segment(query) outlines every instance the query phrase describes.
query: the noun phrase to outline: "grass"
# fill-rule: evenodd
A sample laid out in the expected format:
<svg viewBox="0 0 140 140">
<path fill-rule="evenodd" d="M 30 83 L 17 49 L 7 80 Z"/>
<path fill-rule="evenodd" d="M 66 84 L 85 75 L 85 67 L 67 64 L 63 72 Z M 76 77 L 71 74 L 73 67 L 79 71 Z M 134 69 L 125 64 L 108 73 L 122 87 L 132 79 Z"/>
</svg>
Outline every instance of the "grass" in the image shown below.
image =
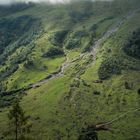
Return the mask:
<svg viewBox="0 0 140 140">
<path fill-rule="evenodd" d="M 51 73 L 55 72 L 59 70 L 59 66 L 63 63 L 64 59 L 64 57 L 59 57 L 61 58 L 57 58 L 49 60 L 50 59 L 43 60 L 43 59 L 38 63 L 39 67 L 34 67 L 30 69 L 23 68 L 23 66 L 21 66 L 21 68 L 11 76 L 9 77 L 7 81 L 8 81 L 8 85 L 7 90 L 10 90 L 14 88 L 14 87 L 16 88 L 20 88 L 25 87 L 32 83 L 34 83 L 40 80 L 41 80 L 46 77 Z M 39 71 L 39 69 L 41 63 L 43 67 L 44 65 L 48 68 L 45 71 L 40 69 Z"/>
</svg>

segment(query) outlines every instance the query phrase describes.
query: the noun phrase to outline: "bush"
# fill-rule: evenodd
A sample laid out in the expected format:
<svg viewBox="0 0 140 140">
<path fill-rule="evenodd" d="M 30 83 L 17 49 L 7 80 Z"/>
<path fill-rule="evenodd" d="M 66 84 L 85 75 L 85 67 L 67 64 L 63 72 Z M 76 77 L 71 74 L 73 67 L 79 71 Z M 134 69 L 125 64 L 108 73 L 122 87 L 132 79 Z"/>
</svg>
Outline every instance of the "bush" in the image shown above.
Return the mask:
<svg viewBox="0 0 140 140">
<path fill-rule="evenodd" d="M 78 31 L 74 33 L 74 38 L 80 38 L 88 36 L 88 33 L 85 31 Z"/>
<path fill-rule="evenodd" d="M 71 39 L 66 46 L 67 49 L 73 49 L 79 47 L 80 43 L 80 40 L 76 39 L 71 40 L 73 39 Z"/>
<path fill-rule="evenodd" d="M 133 84 L 132 83 L 128 83 L 126 80 L 124 84 L 126 90 L 127 89 L 131 90 L 133 88 Z"/>
<path fill-rule="evenodd" d="M 61 30 L 63 31 L 59 31 L 54 34 L 51 39 L 52 44 L 56 46 L 60 46 L 63 42 L 65 38 L 69 31 L 70 30 Z"/>
<path fill-rule="evenodd" d="M 121 61 L 114 57 L 113 59 L 113 57 L 108 59 L 107 59 L 103 61 L 99 68 L 98 73 L 100 79 L 103 80 L 110 78 L 113 74 L 120 74 L 121 72 Z"/>
<path fill-rule="evenodd" d="M 96 95 L 100 95 L 101 94 L 100 91 L 94 91 L 93 94 Z"/>
<path fill-rule="evenodd" d="M 33 60 L 29 60 L 29 59 L 25 62 L 24 67 L 28 69 L 29 68 L 33 67 L 34 65 L 34 64 Z"/>
<path fill-rule="evenodd" d="M 44 54 L 43 53 L 43 57 L 53 57 L 57 56 L 64 55 L 64 51 L 60 48 L 55 47 L 51 48 L 48 50 L 49 51 Z"/>
<path fill-rule="evenodd" d="M 140 96 L 140 89 L 138 89 L 137 92 Z"/>
<path fill-rule="evenodd" d="M 140 59 L 140 29 L 136 29 L 138 30 L 134 31 L 128 40 L 123 49 L 126 54 L 133 57 L 137 59 Z"/>
<path fill-rule="evenodd" d="M 91 126 L 86 127 L 88 128 L 82 128 L 82 131 L 80 132 L 78 140 L 98 140 L 98 134 L 95 129 L 95 126 L 93 125 Z"/>
<path fill-rule="evenodd" d="M 16 72 L 19 67 L 18 65 L 12 65 L 14 66 L 7 67 L 5 71 L 0 72 L 1 77 L 0 78 L 1 79 L 2 79 L 9 76 L 15 72 L 15 70 Z"/>
</svg>

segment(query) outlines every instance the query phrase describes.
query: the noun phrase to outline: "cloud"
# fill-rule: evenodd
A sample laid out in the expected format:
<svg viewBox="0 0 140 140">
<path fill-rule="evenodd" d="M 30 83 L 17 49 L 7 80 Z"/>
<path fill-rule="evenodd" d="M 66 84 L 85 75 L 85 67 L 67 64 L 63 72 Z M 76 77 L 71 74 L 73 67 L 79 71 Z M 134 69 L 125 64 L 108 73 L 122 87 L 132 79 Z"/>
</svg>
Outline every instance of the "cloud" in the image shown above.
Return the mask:
<svg viewBox="0 0 140 140">
<path fill-rule="evenodd" d="M 11 4 L 11 3 L 20 2 L 26 2 L 26 3 L 30 2 L 41 3 L 39 2 L 53 3 L 64 3 L 72 1 L 87 1 L 85 0 L 0 0 L 0 5 Z M 98 0 L 101 1 L 111 1 L 109 0 Z M 97 1 L 95 0 L 90 0 L 93 1 Z"/>
<path fill-rule="evenodd" d="M 0 4 L 9 4 L 17 2 L 28 2 L 26 3 L 31 2 L 36 2 L 34 3 L 44 2 L 57 3 L 62 3 L 71 1 L 69 0 L 0 0 Z"/>
</svg>

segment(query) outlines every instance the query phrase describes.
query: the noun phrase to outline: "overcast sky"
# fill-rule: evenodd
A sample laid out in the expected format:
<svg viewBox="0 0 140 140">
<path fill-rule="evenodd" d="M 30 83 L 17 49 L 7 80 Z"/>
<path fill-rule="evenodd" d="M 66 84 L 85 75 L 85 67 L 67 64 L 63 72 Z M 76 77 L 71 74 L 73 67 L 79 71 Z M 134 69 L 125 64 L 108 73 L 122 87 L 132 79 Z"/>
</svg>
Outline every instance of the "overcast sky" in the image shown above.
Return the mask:
<svg viewBox="0 0 140 140">
<path fill-rule="evenodd" d="M 60 2 L 58 3 L 67 2 L 71 0 L 0 0 L 0 4 L 8 4 L 16 2 L 24 2 L 22 1 L 27 2 L 31 1 L 34 2 L 47 2 L 56 3 Z"/>
</svg>

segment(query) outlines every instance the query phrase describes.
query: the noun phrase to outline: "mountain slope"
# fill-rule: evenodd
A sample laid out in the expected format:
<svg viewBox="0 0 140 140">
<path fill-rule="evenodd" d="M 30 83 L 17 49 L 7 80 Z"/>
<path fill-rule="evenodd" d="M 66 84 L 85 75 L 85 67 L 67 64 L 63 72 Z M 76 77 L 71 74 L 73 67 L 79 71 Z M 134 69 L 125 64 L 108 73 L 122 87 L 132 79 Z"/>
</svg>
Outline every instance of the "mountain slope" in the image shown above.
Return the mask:
<svg viewBox="0 0 140 140">
<path fill-rule="evenodd" d="M 4 22 L 14 26 L 17 21 L 26 16 L 25 23 L 21 20 L 24 25 L 20 25 L 18 29 L 24 30 L 20 36 L 16 31 L 17 37 L 10 39 L 15 42 L 20 43 L 20 38 L 26 44 L 18 44 L 16 48 L 11 41 L 2 51 L 6 53 L 8 57 L 0 67 L 1 75 L 1 107 L 8 106 L 12 103 L 18 92 L 11 92 L 17 90 L 23 93 L 24 89 L 27 96 L 23 96 L 21 102 L 22 106 L 33 122 L 33 125 L 31 134 L 34 139 L 39 139 L 43 140 L 50 139 L 70 139 L 74 140 L 78 139 L 81 129 L 89 124 L 95 124 L 101 122 L 105 122 L 121 117 L 112 124 L 113 132 L 99 132 L 99 139 L 113 140 L 140 139 L 139 127 L 140 123 L 139 115 L 139 111 L 134 111 L 140 107 L 139 101 L 140 65 L 140 61 L 136 54 L 132 55 L 125 50 L 129 46 L 129 42 L 135 44 L 139 42 L 139 31 L 140 25 L 139 19 L 140 15 L 138 3 L 129 1 L 133 3 L 125 3 L 124 8 L 121 13 L 117 12 L 123 7 L 114 3 L 106 2 L 93 3 L 89 2 L 79 2 L 68 5 L 44 5 L 35 5 L 24 10 L 7 15 L 6 20 L 1 18 L 0 26 L 4 31 L 8 29 L 1 24 Z M 0 113 L 0 128 L 1 136 L 5 130 L 6 132 L 7 124 L 6 114 L 9 109 L 5 107 Z M 139 51 L 139 47 L 133 47 L 130 51 L 135 53 L 135 48 Z M 6 48 L 12 49 L 12 45 L 14 49 L 9 53 Z M 3 76 L 7 70 L 10 74 Z M 130 38 L 133 38 L 138 41 L 131 41 Z M 17 64 L 17 69 L 11 70 L 13 65 L 15 69 Z M 114 5 L 114 7 L 110 7 L 110 4 Z M 45 54 L 51 54 L 51 57 Z M 116 6 L 119 10 L 115 10 Z M 26 40 L 31 43 L 26 43 Z M 135 37 L 136 32 L 138 35 Z M 127 112 L 129 113 L 123 116 Z M 25 29 L 27 28 L 28 32 Z"/>
</svg>

